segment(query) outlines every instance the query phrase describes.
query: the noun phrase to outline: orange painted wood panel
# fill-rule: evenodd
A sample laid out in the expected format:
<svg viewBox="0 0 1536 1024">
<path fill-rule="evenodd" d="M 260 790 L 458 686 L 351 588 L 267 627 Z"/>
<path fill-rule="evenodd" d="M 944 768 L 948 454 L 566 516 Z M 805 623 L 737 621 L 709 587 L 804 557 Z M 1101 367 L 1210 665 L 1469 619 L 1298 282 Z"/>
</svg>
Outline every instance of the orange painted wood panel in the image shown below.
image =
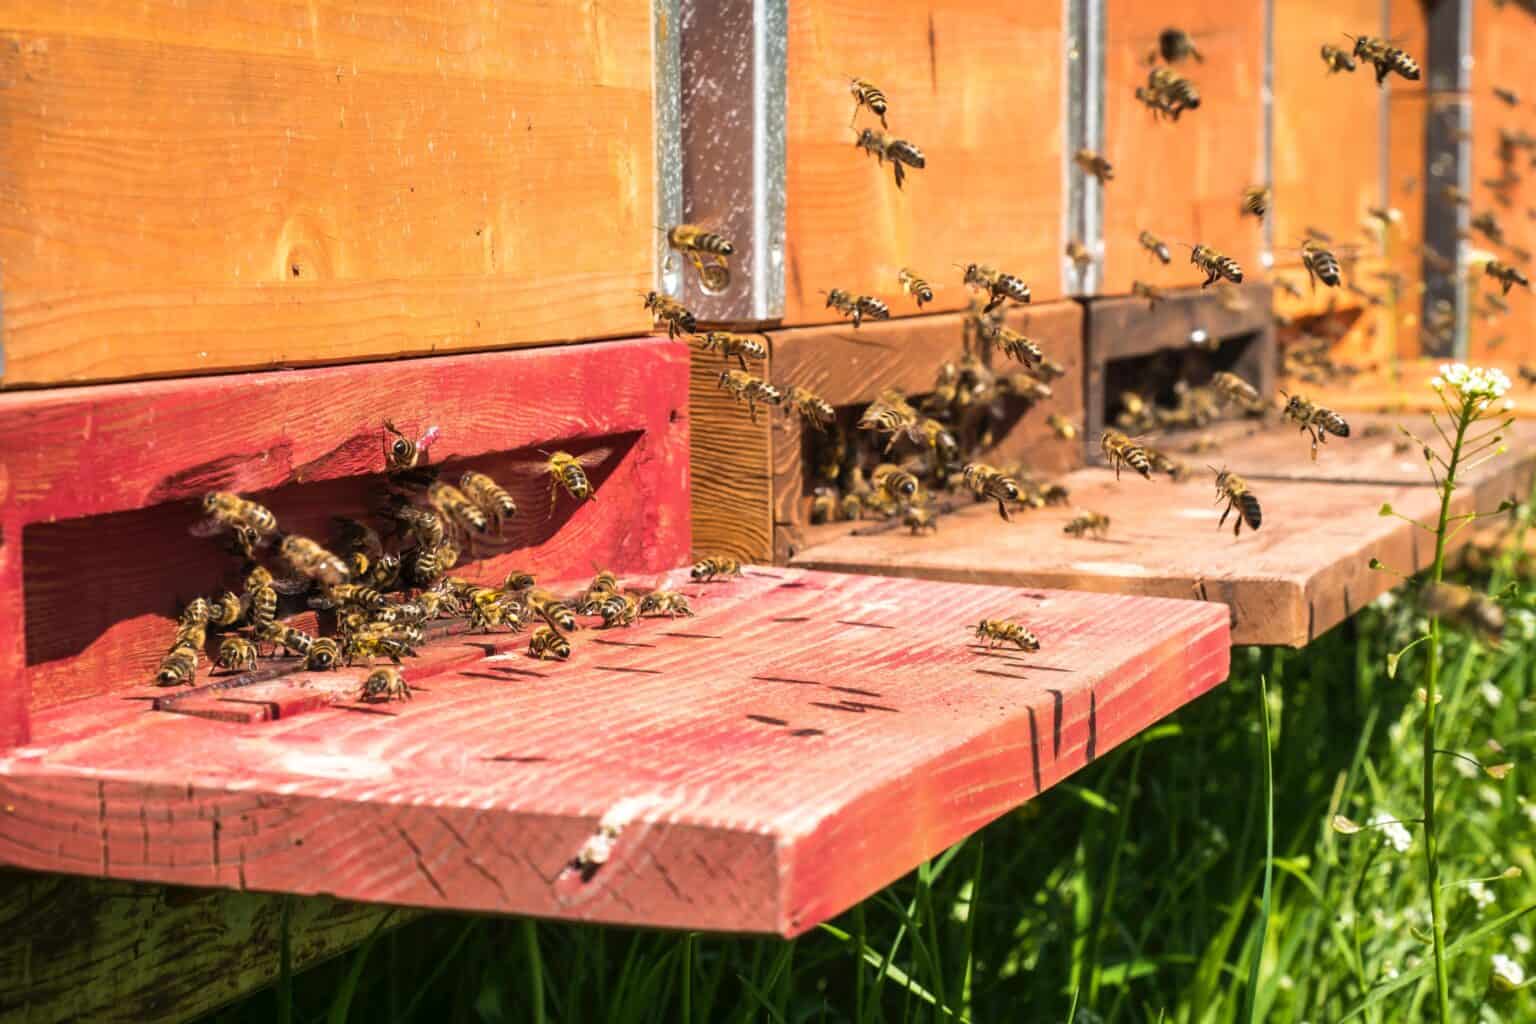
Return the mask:
<svg viewBox="0 0 1536 1024">
<path fill-rule="evenodd" d="M 1187 0 L 1154 5 L 1138 0 L 1108 0 L 1105 101 L 1106 131 L 1105 156 L 1118 166 L 1117 178 L 1104 188 L 1105 262 L 1101 293 L 1122 294 L 1138 279 L 1167 289 L 1199 283 L 1201 276 L 1188 262 L 1188 250 L 1176 251 L 1172 266 L 1157 265 L 1136 243 L 1140 230 L 1149 230 L 1169 243 L 1206 244 L 1238 260 L 1252 280 L 1259 278 L 1262 233 L 1257 221 L 1239 215 L 1243 189 L 1263 180 L 1261 95 L 1264 54 L 1262 3 L 1212 4 Z M 1178 69 L 1199 87 L 1201 108 L 1185 112 L 1177 122 L 1154 121 L 1152 113 L 1134 97 L 1136 87 L 1147 84 L 1147 55 L 1156 48 L 1159 32 L 1170 26 L 1189 31 L 1205 63 L 1183 62 Z"/>
<path fill-rule="evenodd" d="M 6 386 L 145 377 L 493 347 L 642 332 L 650 325 L 636 295 L 651 279 L 655 258 L 650 11 L 647 3 L 449 4 L 412 0 L 384 9 L 351 0 L 248 2 L 194 9 L 164 0 L 132 5 L 73 0 L 60 4 L 0 3 L 0 225 Z"/>
<path fill-rule="evenodd" d="M 45 711 L 31 745 L 0 756 L 0 863 L 81 875 L 368 900 L 412 906 L 678 928 L 799 935 L 1106 752 L 1227 676 L 1230 640 L 1224 608 L 1193 602 L 751 569 L 741 580 L 690 584 L 685 569 L 658 581 L 688 593 L 699 615 L 683 623 L 648 619 L 609 642 L 580 633 L 571 662 L 549 665 L 515 654 L 430 678 L 412 701 L 361 712 L 348 704 L 255 726 L 158 713 L 115 695 Z M 981 617 L 1020 618 L 1040 637 L 1038 654 L 983 650 L 966 632 Z M 602 827 L 612 835 L 607 860 L 583 870 L 575 861 Z"/>
<path fill-rule="evenodd" d="M 1308 395 L 1335 409 L 1390 413 L 1426 412 L 1443 408 L 1440 401 L 1428 384 L 1446 361 L 1434 359 L 1407 360 L 1324 387 L 1308 386 Z M 1518 365 L 1505 360 L 1474 360 L 1473 365 L 1499 367 L 1514 383 L 1509 396 L 1515 403 L 1514 414 L 1522 419 L 1536 416 L 1536 389 L 1518 378 Z"/>
<path fill-rule="evenodd" d="M 906 265 L 937 287 L 929 312 L 962 309 L 968 298 L 955 263 L 986 262 L 1029 281 L 1037 303 L 1061 295 L 1062 152 L 1063 8 L 1059 3 L 1008 3 L 995 0 L 832 0 L 790 5 L 788 47 L 786 325 L 824 323 L 839 319 L 820 293 L 835 287 L 884 299 L 897 316 L 917 313 L 914 302 L 898 290 L 897 273 Z M 920 147 L 928 166 L 910 173 L 902 190 L 896 189 L 891 168 L 855 148 L 849 77 L 870 79 L 887 94 L 889 132 Z M 861 110 L 857 127 L 880 127 L 878 119 Z"/>
</svg>

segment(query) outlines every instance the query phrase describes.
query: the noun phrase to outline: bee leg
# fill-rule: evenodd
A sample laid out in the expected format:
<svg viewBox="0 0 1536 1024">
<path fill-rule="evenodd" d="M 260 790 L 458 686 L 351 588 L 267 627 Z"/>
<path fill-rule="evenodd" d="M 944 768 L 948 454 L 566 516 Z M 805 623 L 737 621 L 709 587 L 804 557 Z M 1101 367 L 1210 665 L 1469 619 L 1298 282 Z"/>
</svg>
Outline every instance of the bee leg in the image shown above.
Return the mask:
<svg viewBox="0 0 1536 1024">
<path fill-rule="evenodd" d="M 895 182 L 898 189 L 902 189 L 904 178 L 904 170 L 900 160 L 893 159 L 893 163 Z"/>
</svg>

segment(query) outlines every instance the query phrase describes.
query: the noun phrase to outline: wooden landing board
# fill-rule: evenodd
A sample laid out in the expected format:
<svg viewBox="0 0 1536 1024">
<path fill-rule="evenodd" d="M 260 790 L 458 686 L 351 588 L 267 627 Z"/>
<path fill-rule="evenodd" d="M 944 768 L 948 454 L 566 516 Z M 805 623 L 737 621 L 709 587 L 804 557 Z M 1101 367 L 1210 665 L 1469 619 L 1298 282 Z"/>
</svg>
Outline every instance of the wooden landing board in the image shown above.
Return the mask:
<svg viewBox="0 0 1536 1024">
<path fill-rule="evenodd" d="M 412 0 L 376 7 L 340 0 L 248 0 L 205 6 L 160 0 L 131 4 L 84 0 L 69 4 L 7 3 L 0 59 L 0 177 L 7 185 L 0 218 L 5 386 L 53 384 L 341 361 L 642 333 L 650 323 L 635 292 L 651 282 L 658 245 L 654 224 L 651 5 L 643 0 L 551 0 L 537 4 L 449 4 Z"/>
<path fill-rule="evenodd" d="M 1430 488 L 1273 481 L 1252 487 L 1263 506 L 1262 530 L 1232 538 L 1230 516 L 1225 531 L 1219 528 L 1210 475 L 1177 484 L 1162 478 L 1149 482 L 1129 472 L 1118 483 L 1106 468 L 1075 472 L 1062 481 L 1070 488 L 1073 508 L 1049 508 L 1018 515 L 1012 524 L 1001 521 L 992 506 L 979 506 L 940 521 L 938 534 L 915 538 L 901 531 L 846 538 L 801 552 L 793 565 L 910 577 L 1202 599 L 1230 606 L 1233 643 L 1303 646 L 1397 583 L 1396 577 L 1367 568 L 1372 556 L 1404 572 L 1427 565 L 1434 550 L 1427 533 L 1397 518 L 1381 517 L 1377 511 L 1387 501 L 1404 514 L 1426 520 L 1438 506 Z M 1081 509 L 1109 514 L 1112 528 L 1104 540 L 1065 537 L 1061 528 Z M 1470 510 L 1469 494 L 1458 501 L 1457 509 Z"/>
<path fill-rule="evenodd" d="M 699 614 L 690 620 L 647 620 L 626 631 L 578 634 L 571 662 L 551 665 L 514 654 L 427 679 L 412 702 L 361 709 L 347 705 L 255 726 L 149 712 L 137 693 L 115 694 L 41 712 L 31 744 L 0 756 L 0 864 L 81 875 L 358 899 L 414 906 L 654 926 L 795 935 L 834 915 L 1097 757 L 1226 677 L 1229 640 L 1225 611 L 1205 604 L 750 568 L 741 580 L 693 585 L 682 570 L 659 582 L 683 589 Z M 1037 655 L 974 646 L 965 629 L 985 616 L 1023 620 L 1040 638 Z M 617 832 L 610 858 L 585 877 L 572 863 L 602 823 Z"/>
</svg>

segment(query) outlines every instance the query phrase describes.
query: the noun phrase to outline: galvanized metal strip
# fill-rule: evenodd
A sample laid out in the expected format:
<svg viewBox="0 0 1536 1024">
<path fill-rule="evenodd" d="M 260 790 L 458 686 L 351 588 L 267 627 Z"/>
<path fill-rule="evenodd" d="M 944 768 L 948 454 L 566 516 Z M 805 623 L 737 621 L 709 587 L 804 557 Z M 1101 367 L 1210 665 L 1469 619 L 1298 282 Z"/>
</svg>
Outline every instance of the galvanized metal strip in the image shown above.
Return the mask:
<svg viewBox="0 0 1536 1024">
<path fill-rule="evenodd" d="M 1391 208 L 1391 90 L 1378 90 L 1379 103 L 1378 116 L 1378 173 L 1379 207 L 1384 210 Z M 1392 39 L 1392 0 L 1380 0 L 1380 37 L 1386 39 Z M 1386 255 L 1388 242 L 1385 228 L 1382 234 L 1380 247 L 1382 255 Z"/>
<path fill-rule="evenodd" d="M 658 229 L 655 289 L 675 298 L 681 298 L 684 263 L 670 253 L 665 230 L 683 220 L 683 193 L 680 96 L 681 83 L 680 52 L 680 0 L 653 0 L 653 127 L 655 142 L 655 223 Z"/>
<path fill-rule="evenodd" d="M 1064 65 L 1065 139 L 1063 167 L 1066 202 L 1063 212 L 1062 277 L 1065 293 L 1073 295 L 1093 295 L 1098 289 L 1102 278 L 1104 254 L 1102 184 L 1078 166 L 1074 158 L 1080 148 L 1103 152 L 1105 136 L 1104 96 L 1105 82 L 1106 19 L 1104 0 L 1064 0 L 1064 14 L 1067 30 Z M 1081 241 L 1093 259 L 1081 269 L 1065 254 L 1068 242 Z"/>
<path fill-rule="evenodd" d="M 729 281 L 723 288 L 709 292 L 685 260 L 673 253 L 672 261 L 681 267 L 680 298 L 702 320 L 740 323 L 771 320 L 783 316 L 788 0 L 677 0 L 680 4 L 680 117 L 682 202 L 681 219 L 720 233 L 733 242 Z"/>
<path fill-rule="evenodd" d="M 1471 126 L 1472 0 L 1451 0 L 1430 7 L 1428 64 L 1429 104 L 1426 123 L 1424 244 L 1438 256 L 1452 260 L 1454 269 L 1450 276 L 1435 269 L 1432 256 L 1426 255 L 1423 270 L 1425 285 L 1422 319 L 1426 325 L 1436 322 L 1443 303 L 1454 310 L 1454 334 L 1448 339 L 1429 331 L 1422 332 L 1425 355 L 1464 358 L 1468 349 L 1469 293 L 1466 277 L 1469 249 L 1465 236 L 1471 220 L 1469 208 L 1444 200 L 1446 186 L 1453 186 L 1470 195 L 1472 174 Z"/>
<path fill-rule="evenodd" d="M 1261 93 L 1261 147 L 1263 170 L 1262 185 L 1274 189 L 1274 105 L 1275 55 L 1275 0 L 1264 0 L 1263 13 L 1263 67 Z M 1262 248 L 1259 261 L 1266 271 L 1274 267 L 1274 219 L 1272 211 L 1262 219 Z"/>
</svg>

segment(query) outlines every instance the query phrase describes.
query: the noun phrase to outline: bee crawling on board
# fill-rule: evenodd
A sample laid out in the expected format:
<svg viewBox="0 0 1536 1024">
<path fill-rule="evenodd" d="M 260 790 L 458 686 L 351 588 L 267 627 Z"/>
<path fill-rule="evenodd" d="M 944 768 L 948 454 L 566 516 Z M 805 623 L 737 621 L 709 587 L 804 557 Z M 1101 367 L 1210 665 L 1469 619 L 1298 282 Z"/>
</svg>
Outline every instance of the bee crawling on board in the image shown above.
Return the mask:
<svg viewBox="0 0 1536 1024">
<path fill-rule="evenodd" d="M 564 632 L 575 631 L 576 621 L 571 611 L 566 604 L 553 594 L 540 588 L 534 588 L 521 593 L 522 604 L 533 614 L 544 620 L 551 627 Z"/>
<path fill-rule="evenodd" d="M 858 136 L 855 143 L 857 147 L 877 156 L 878 161 L 882 166 L 888 158 L 893 165 L 895 182 L 898 189 L 902 188 L 906 173 L 905 168 L 923 169 L 926 164 L 924 155 L 918 147 L 909 141 L 893 137 L 883 130 L 865 129 Z"/>
<path fill-rule="evenodd" d="M 1327 67 L 1329 74 L 1336 74 L 1342 72 L 1354 72 L 1357 68 L 1357 62 L 1350 52 L 1332 44 L 1322 44 L 1321 49 L 1321 57 Z"/>
<path fill-rule="evenodd" d="M 1094 177 L 1101 185 L 1113 180 L 1114 175 L 1113 165 L 1101 154 L 1091 149 L 1081 147 L 1074 155 L 1074 162 L 1085 174 Z"/>
<path fill-rule="evenodd" d="M 1272 189 L 1266 185 L 1254 185 L 1248 187 L 1244 190 L 1241 210 L 1243 214 L 1262 220 L 1268 212 L 1271 199 Z"/>
<path fill-rule="evenodd" d="M 974 635 L 977 640 L 985 643 L 988 649 L 1011 644 L 1023 651 L 1031 653 L 1040 651 L 1040 644 L 1036 635 L 1021 624 L 1000 620 L 984 619 L 974 627 Z"/>
<path fill-rule="evenodd" d="M 385 431 L 383 448 L 386 472 L 393 474 L 413 469 L 419 465 L 432 445 L 440 435 L 439 427 L 431 426 L 418 438 L 413 440 L 397 428 L 392 419 L 384 419 L 383 424 Z"/>
<path fill-rule="evenodd" d="M 1352 56 L 1374 65 L 1377 85 L 1384 82 L 1388 73 L 1395 73 L 1406 80 L 1417 81 L 1421 76 L 1420 65 L 1402 49 L 1391 46 L 1387 40 L 1368 35 L 1357 37 L 1349 36 L 1354 42 Z"/>
<path fill-rule="evenodd" d="M 1136 97 L 1153 109 L 1155 115 L 1177 121 L 1183 111 L 1198 108 L 1201 104 L 1201 98 L 1195 84 L 1169 67 L 1155 67 L 1149 73 L 1147 85 L 1136 90 Z"/>
<path fill-rule="evenodd" d="M 697 337 L 703 351 L 720 352 L 727 363 L 733 357 L 737 359 L 742 370 L 747 370 L 747 359 L 764 360 L 768 355 L 768 347 L 764 341 L 755 337 L 724 331 L 709 331 Z"/>
<path fill-rule="evenodd" d="M 849 89 L 856 102 L 850 122 L 850 127 L 855 125 L 860 107 L 866 107 L 879 118 L 882 128 L 888 128 L 886 117 L 888 104 L 885 94 L 871 82 L 857 77 L 851 77 Z"/>
<path fill-rule="evenodd" d="M 903 525 L 908 528 L 913 536 L 917 536 L 927 532 L 937 532 L 937 515 L 932 508 L 916 505 L 910 505 L 906 510 L 903 517 Z"/>
<path fill-rule="evenodd" d="M 924 279 L 920 277 L 908 268 L 902 268 L 898 274 L 898 284 L 903 293 L 911 295 L 920 310 L 927 302 L 934 301 L 934 292 L 932 286 Z"/>
<path fill-rule="evenodd" d="M 768 405 L 779 404 L 782 400 L 782 396 L 778 389 L 761 378 L 741 370 L 727 370 L 720 373 L 717 386 L 728 392 L 738 404 L 744 401 L 747 405 L 752 423 L 757 423 L 756 415 L 759 402 Z"/>
<path fill-rule="evenodd" d="M 1349 438 L 1349 426 L 1342 416 L 1334 411 L 1313 403 L 1299 395 L 1290 395 L 1282 391 L 1288 399 L 1282 413 L 1284 417 L 1300 425 L 1300 430 L 1309 434 L 1312 441 L 1311 454 L 1314 462 L 1317 457 L 1318 445 L 1326 441 L 1327 435 Z"/>
<path fill-rule="evenodd" d="M 675 591 L 657 590 L 643 596 L 639 603 L 639 616 L 666 616 L 670 618 L 691 617 L 695 614 L 686 596 Z"/>
<path fill-rule="evenodd" d="M 870 479 L 873 487 L 888 496 L 892 501 L 903 504 L 915 501 L 921 489 L 920 482 L 914 474 L 891 464 L 881 464 L 872 471 Z"/>
<path fill-rule="evenodd" d="M 562 490 L 577 502 L 595 501 L 595 490 L 579 457 L 563 451 L 557 451 L 547 456 L 546 469 L 551 478 L 551 510 L 555 507 L 559 492 Z"/>
<path fill-rule="evenodd" d="M 374 670 L 366 678 L 361 688 L 358 699 L 361 703 L 385 703 L 412 700 L 412 691 L 403 674 L 397 668 L 387 667 Z"/>
<path fill-rule="evenodd" d="M 716 556 L 711 556 L 700 560 L 691 567 L 690 576 L 695 582 L 711 582 L 718 578 L 740 577 L 742 573 L 742 566 L 736 559 Z"/>
<path fill-rule="evenodd" d="M 1101 452 L 1115 473 L 1118 481 L 1122 466 L 1128 466 L 1144 478 L 1150 479 L 1153 471 L 1151 460 L 1145 447 L 1119 430 L 1106 429 L 1101 436 L 1100 446 Z"/>
<path fill-rule="evenodd" d="M 571 653 L 571 645 L 568 639 L 549 626 L 540 626 L 530 635 L 528 651 L 531 656 L 540 660 L 568 660 Z"/>
<path fill-rule="evenodd" d="M 675 338 L 683 334 L 692 334 L 697 332 L 697 321 L 693 313 L 678 301 L 656 291 L 645 292 L 645 308 L 652 313 L 654 318 L 666 325 L 668 337 Z"/>
<path fill-rule="evenodd" d="M 833 289 L 824 293 L 826 297 L 825 308 L 833 308 L 851 320 L 856 330 L 864 320 L 887 320 L 891 317 L 888 305 L 880 299 L 869 296 L 855 296 L 842 289 Z"/>
<path fill-rule="evenodd" d="M 1218 281 L 1224 279 L 1239 285 L 1243 280 L 1243 270 L 1236 260 L 1202 244 L 1197 244 L 1191 247 L 1191 263 L 1199 268 L 1207 276 L 1200 287 L 1205 288 Z"/>
<path fill-rule="evenodd" d="M 156 676 L 156 683 L 161 686 L 185 685 L 189 686 L 193 684 L 198 664 L 198 656 L 197 649 L 191 646 L 176 645 L 172 647 L 160 662 Z"/>
<path fill-rule="evenodd" d="M 259 661 L 255 644 L 244 637 L 230 636 L 222 640 L 218 649 L 215 661 L 216 668 L 229 672 L 243 672 L 255 670 Z"/>
<path fill-rule="evenodd" d="M 613 592 L 604 595 L 597 605 L 597 614 L 602 618 L 602 628 L 626 627 L 634 624 L 639 615 L 639 603 L 627 594 Z"/>
<path fill-rule="evenodd" d="M 1227 502 L 1218 525 L 1219 529 L 1223 527 L 1228 514 L 1236 512 L 1236 521 L 1234 525 L 1234 536 L 1236 538 L 1245 522 L 1253 531 L 1259 529 L 1262 521 L 1262 514 L 1260 504 L 1249 488 L 1245 480 L 1225 469 L 1218 470 L 1209 466 L 1216 475 L 1217 500 Z"/>
<path fill-rule="evenodd" d="M 1063 533 L 1078 538 L 1082 538 L 1091 536 L 1096 539 L 1103 539 L 1107 534 L 1111 521 L 1109 516 L 1096 512 L 1088 511 L 1077 515 L 1064 525 Z"/>
<path fill-rule="evenodd" d="M 1172 255 L 1169 246 L 1151 232 L 1143 230 L 1138 234 L 1138 245 L 1164 265 L 1171 264 Z"/>
<path fill-rule="evenodd" d="M 988 265 L 972 263 L 962 267 L 964 284 L 987 292 L 988 299 L 981 312 L 989 315 L 1006 300 L 1028 305 L 1031 301 L 1031 290 L 1029 285 L 1020 278 L 1010 274 L 1001 272 Z"/>
</svg>

